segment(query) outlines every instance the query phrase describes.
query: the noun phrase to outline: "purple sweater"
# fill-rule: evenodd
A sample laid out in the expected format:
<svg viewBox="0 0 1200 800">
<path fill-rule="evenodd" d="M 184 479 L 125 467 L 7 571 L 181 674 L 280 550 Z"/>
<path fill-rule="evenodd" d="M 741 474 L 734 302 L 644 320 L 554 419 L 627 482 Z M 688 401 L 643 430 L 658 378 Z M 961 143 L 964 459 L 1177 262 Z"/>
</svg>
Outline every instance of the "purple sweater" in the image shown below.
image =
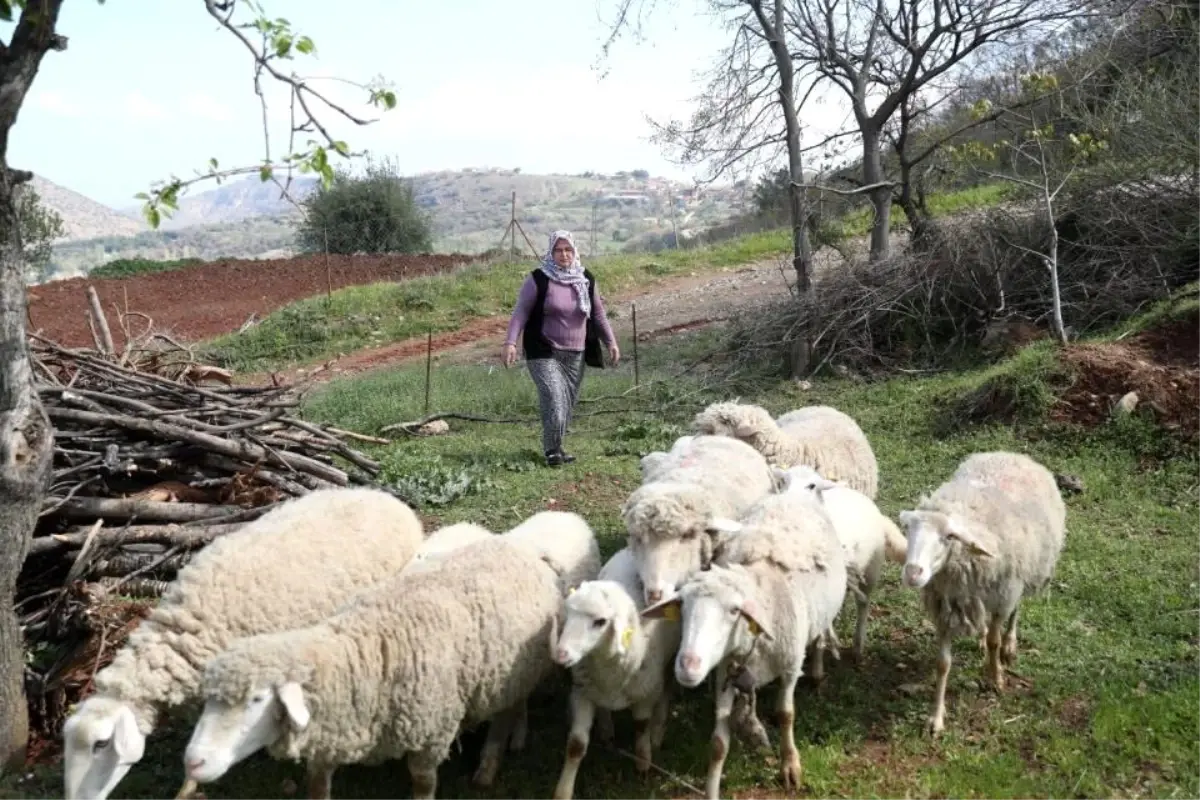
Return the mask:
<svg viewBox="0 0 1200 800">
<path fill-rule="evenodd" d="M 552 346 L 562 350 L 580 352 L 584 350 L 586 331 L 586 315 L 579 309 L 575 290 L 570 286 L 550 281 L 546 292 L 542 333 Z M 537 288 L 532 276 L 527 276 L 521 288 L 507 331 L 505 343 L 515 345 L 528 319 L 537 295 Z M 594 293 L 594 315 L 599 326 L 601 339 L 606 344 L 610 344 L 615 340 L 598 286 Z"/>
</svg>

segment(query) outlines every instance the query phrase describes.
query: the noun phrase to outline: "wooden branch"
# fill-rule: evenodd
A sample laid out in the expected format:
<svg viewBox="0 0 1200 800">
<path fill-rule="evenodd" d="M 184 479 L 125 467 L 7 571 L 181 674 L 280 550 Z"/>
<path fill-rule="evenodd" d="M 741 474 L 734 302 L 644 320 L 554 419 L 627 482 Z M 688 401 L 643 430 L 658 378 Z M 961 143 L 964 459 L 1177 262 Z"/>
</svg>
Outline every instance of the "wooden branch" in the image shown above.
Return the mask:
<svg viewBox="0 0 1200 800">
<path fill-rule="evenodd" d="M 148 522 L 173 522 L 178 523 L 217 519 L 230 516 L 243 510 L 236 506 L 199 503 L 154 501 L 136 497 L 124 498 L 106 498 L 85 496 L 72 498 L 61 504 L 56 513 L 65 517 L 79 519 L 136 520 Z"/>
<path fill-rule="evenodd" d="M 381 434 L 396 431 L 400 431 L 411 434 L 417 428 L 434 421 L 452 419 L 477 422 L 499 424 L 525 424 L 537 421 L 531 418 L 492 418 L 480 415 L 456 412 L 443 412 L 428 415 L 420 419 L 408 422 L 397 423 L 386 426 L 380 430 Z"/>
<path fill-rule="evenodd" d="M 101 304 L 97 293 L 93 285 L 88 285 L 87 290 L 88 302 L 100 336 L 101 349 L 103 353 L 110 356 L 116 353 L 111 331 L 107 318 Z"/>
<path fill-rule="evenodd" d="M 202 526 L 187 527 L 174 524 L 133 526 L 100 530 L 94 537 L 93 547 L 107 547 L 140 544 L 180 545 L 192 548 L 207 544 L 219 536 L 236 531 L 243 527 L 242 523 L 215 523 Z M 88 536 L 88 531 L 64 533 L 33 538 L 28 555 L 35 556 L 82 547 Z"/>
</svg>

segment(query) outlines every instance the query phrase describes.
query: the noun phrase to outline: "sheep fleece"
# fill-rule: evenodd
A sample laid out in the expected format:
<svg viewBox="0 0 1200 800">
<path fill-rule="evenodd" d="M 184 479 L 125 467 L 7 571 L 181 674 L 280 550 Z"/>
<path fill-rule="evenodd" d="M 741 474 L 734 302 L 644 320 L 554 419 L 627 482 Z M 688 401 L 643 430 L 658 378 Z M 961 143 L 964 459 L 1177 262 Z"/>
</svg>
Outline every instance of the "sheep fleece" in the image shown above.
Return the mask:
<svg viewBox="0 0 1200 800">
<path fill-rule="evenodd" d="M 132 633 L 109 667 L 95 675 L 99 693 L 126 698 L 147 698 L 166 705 L 179 705 L 198 697 L 203 665 L 230 641 L 240 636 L 310 624 L 334 612 L 343 601 L 403 567 L 424 539 L 422 523 L 408 506 L 387 493 L 369 489 L 324 489 L 290 501 L 205 547 L 181 570 L 145 621 Z M 139 719 L 145 731 L 154 721 Z"/>
<path fill-rule="evenodd" d="M 561 600 L 554 573 L 543 561 L 503 541 L 484 541 L 449 555 L 440 570 L 395 580 L 349 609 L 312 627 L 241 640 L 210 663 L 206 676 L 207 693 L 233 703 L 243 703 L 255 686 L 298 680 L 304 688 L 312 717 L 305 731 L 289 730 L 268 749 L 273 756 L 334 764 L 373 763 L 412 751 L 429 751 L 445 759 L 460 728 L 468 728 L 524 700 L 554 668 L 547 646 L 552 620 Z"/>
</svg>

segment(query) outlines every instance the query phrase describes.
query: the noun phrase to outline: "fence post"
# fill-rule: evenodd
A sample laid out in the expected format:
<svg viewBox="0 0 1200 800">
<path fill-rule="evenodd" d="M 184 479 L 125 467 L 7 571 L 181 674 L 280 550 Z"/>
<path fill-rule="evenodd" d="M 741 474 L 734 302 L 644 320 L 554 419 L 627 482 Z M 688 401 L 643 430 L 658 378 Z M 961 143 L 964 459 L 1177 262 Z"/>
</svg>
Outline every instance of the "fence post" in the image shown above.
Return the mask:
<svg viewBox="0 0 1200 800">
<path fill-rule="evenodd" d="M 332 276 L 329 256 L 328 235 L 328 228 L 326 224 L 323 229 L 324 237 L 324 254 L 327 282 L 327 302 L 331 304 L 332 294 Z"/>
<path fill-rule="evenodd" d="M 427 334 L 427 352 L 425 382 L 424 407 L 424 416 L 428 416 L 430 407 L 431 373 L 432 351 L 432 329 L 430 328 Z"/>
<path fill-rule="evenodd" d="M 632 349 L 634 373 L 634 387 L 637 388 L 639 384 L 638 336 L 636 308 L 636 301 L 632 305 L 632 322 L 633 336 Z"/>
</svg>

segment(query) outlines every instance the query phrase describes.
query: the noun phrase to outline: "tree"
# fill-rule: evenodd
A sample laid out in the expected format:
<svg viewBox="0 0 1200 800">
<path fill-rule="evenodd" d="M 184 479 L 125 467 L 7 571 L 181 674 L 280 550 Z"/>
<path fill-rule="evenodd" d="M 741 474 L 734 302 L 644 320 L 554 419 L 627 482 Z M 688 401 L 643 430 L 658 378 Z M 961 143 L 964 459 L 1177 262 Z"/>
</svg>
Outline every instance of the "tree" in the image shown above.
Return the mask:
<svg viewBox="0 0 1200 800">
<path fill-rule="evenodd" d="M 354 253 L 406 253 L 427 252 L 432 249 L 431 224 L 429 218 L 417 204 L 411 183 L 402 179 L 394 163 L 389 160 L 381 164 L 369 160 L 361 177 L 340 170 L 330 186 L 319 185 L 302 203 L 306 213 L 296 233 L 299 247 L 307 252 Z"/>
<path fill-rule="evenodd" d="M 34 387 L 26 337 L 25 252 L 19 210 L 18 185 L 32 180 L 32 172 L 10 168 L 7 161 L 7 142 L 44 57 L 51 51 L 64 51 L 69 43 L 56 29 L 63 0 L 0 0 L 0 20 L 16 23 L 7 42 L 0 42 L 0 607 L 0 770 L 23 762 L 28 735 L 28 718 L 22 683 L 24 662 L 21 632 L 13 608 L 13 595 L 51 472 L 53 447 L 52 428 Z M 313 80 L 282 71 L 281 63 L 316 51 L 312 39 L 294 32 L 286 18 L 269 18 L 255 0 L 204 0 L 206 10 L 222 28 L 244 44 L 253 59 L 255 88 L 267 119 L 267 99 L 262 87 L 266 78 L 289 89 L 293 121 L 287 149 L 281 159 L 274 159 L 264 123 L 265 158 L 257 165 L 221 169 L 214 157 L 206 170 L 189 179 L 170 178 L 140 196 L 148 221 L 156 227 L 163 214 L 175 209 L 180 194 L 193 184 L 256 171 L 262 180 L 274 180 L 287 197 L 293 170 L 316 173 L 326 184 L 334 178 L 330 152 L 347 159 L 353 155 L 345 142 L 334 138 L 322 116 L 328 114 L 362 126 L 372 121 L 353 114 L 314 87 Z M 388 109 L 395 106 L 395 94 L 382 85 L 365 86 L 370 104 Z M 253 16 L 249 22 L 235 21 L 236 12 L 245 7 Z M 299 132 L 312 136 L 299 148 L 294 140 Z"/>
<path fill-rule="evenodd" d="M 901 137 L 912 131 L 914 117 L 923 112 L 922 104 L 938 103 L 955 90 L 952 82 L 957 73 L 986 48 L 1005 43 L 1014 45 L 1027 35 L 1047 36 L 1053 29 L 1069 23 L 1091 7 L 1090 0 L 866 0 L 789 0 L 789 30 L 797 50 L 793 53 L 807 81 L 835 87 L 849 100 L 862 147 L 862 185 L 852 192 L 867 194 L 875 211 L 870 236 L 870 259 L 878 262 L 890 253 L 890 213 L 896 182 L 885 175 L 882 151 L 885 127 L 902 110 Z M 915 160 L 908 158 L 906 166 L 910 171 Z M 904 152 L 907 143 L 903 140 L 899 149 Z"/>
<path fill-rule="evenodd" d="M 29 185 L 22 185 L 20 189 L 17 204 L 17 212 L 26 262 L 26 273 L 25 277 L 27 282 L 40 282 L 49 279 L 54 240 L 64 236 L 64 228 L 61 216 L 51 209 L 43 205 L 37 192 Z"/>
</svg>

